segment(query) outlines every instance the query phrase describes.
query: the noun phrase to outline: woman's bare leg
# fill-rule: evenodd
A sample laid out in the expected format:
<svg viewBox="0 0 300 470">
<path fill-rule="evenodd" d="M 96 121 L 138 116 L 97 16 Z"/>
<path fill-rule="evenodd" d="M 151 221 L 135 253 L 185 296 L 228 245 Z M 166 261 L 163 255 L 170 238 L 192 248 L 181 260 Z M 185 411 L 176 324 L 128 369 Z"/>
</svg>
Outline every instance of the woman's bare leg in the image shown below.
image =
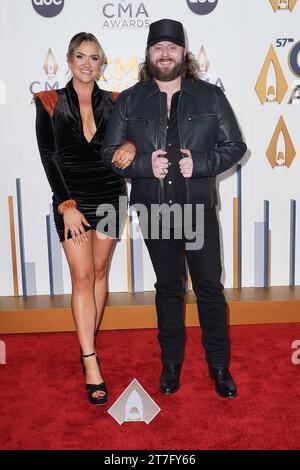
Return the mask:
<svg viewBox="0 0 300 470">
<path fill-rule="evenodd" d="M 115 241 L 114 239 L 103 237 L 99 232 L 93 231 L 93 257 L 94 261 L 95 283 L 95 290 L 94 288 L 97 314 L 96 315 L 96 321 L 95 326 L 97 331 L 100 324 L 105 304 L 107 293 L 107 273 L 110 257 Z"/>
<path fill-rule="evenodd" d="M 86 232 L 87 240 L 80 245 L 74 244 L 72 238 L 62 244 L 67 258 L 70 269 L 72 284 L 72 302 L 71 300 L 72 311 L 77 330 L 79 340 L 83 355 L 91 354 L 95 351 L 94 336 L 96 320 L 96 307 L 94 290 L 95 280 L 95 275 L 93 253 L 93 230 Z M 86 375 L 87 383 L 96 385 L 103 382 L 95 356 L 83 359 L 86 367 Z M 104 392 L 95 392 L 94 396 L 101 396 Z"/>
</svg>

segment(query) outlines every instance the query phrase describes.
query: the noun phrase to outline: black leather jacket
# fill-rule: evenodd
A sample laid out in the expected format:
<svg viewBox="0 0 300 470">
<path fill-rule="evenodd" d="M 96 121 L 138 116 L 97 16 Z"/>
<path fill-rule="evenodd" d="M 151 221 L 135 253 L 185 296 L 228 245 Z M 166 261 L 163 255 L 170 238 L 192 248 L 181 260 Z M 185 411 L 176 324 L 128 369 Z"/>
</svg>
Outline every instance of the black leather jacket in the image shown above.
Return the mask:
<svg viewBox="0 0 300 470">
<path fill-rule="evenodd" d="M 193 173 L 191 178 L 186 179 L 187 193 L 187 203 L 205 204 L 205 207 L 214 207 L 217 203 L 215 177 L 235 165 L 245 155 L 246 147 L 234 114 L 221 88 L 200 80 L 183 79 L 178 105 L 178 126 L 181 148 L 190 149 L 193 160 Z M 112 113 L 106 130 L 102 154 L 103 163 L 124 177 L 132 179 L 131 204 L 138 203 L 148 204 L 155 203 L 163 203 L 163 192 L 160 187 L 160 180 L 154 177 L 152 169 L 152 152 L 159 149 L 165 149 L 167 128 L 167 107 L 166 94 L 160 93 L 155 81 L 140 82 L 121 93 Z M 111 162 L 114 152 L 125 140 L 133 140 L 137 146 L 137 154 L 131 165 L 125 170 L 117 169 Z"/>
</svg>

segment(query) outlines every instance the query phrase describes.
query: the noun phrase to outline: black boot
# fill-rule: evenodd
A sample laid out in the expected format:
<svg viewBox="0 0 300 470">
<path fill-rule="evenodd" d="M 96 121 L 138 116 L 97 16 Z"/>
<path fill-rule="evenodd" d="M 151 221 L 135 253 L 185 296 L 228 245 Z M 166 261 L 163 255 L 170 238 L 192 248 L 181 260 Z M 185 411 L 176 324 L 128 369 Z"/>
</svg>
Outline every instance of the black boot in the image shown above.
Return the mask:
<svg viewBox="0 0 300 470">
<path fill-rule="evenodd" d="M 215 390 L 218 395 L 224 398 L 235 398 L 237 395 L 237 389 L 233 379 L 228 369 L 229 368 L 225 368 L 220 367 L 216 368 L 209 368 L 209 373 L 210 377 L 215 383 Z"/>
<path fill-rule="evenodd" d="M 163 368 L 160 379 L 160 389 L 161 393 L 166 394 L 171 394 L 176 392 L 179 388 L 179 380 L 181 368 L 181 364 L 163 364 Z"/>
</svg>

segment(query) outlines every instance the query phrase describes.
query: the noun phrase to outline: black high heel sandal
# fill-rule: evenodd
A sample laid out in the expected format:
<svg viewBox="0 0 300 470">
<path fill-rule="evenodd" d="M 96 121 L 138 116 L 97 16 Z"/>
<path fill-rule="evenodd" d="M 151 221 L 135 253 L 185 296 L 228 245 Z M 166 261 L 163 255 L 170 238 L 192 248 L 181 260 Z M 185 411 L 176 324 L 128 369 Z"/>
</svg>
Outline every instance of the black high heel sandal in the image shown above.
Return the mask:
<svg viewBox="0 0 300 470">
<path fill-rule="evenodd" d="M 88 356 L 83 356 L 81 347 L 80 350 L 80 362 L 82 366 L 83 374 L 86 375 L 86 369 L 84 364 L 83 357 L 87 357 Z M 100 362 L 98 356 L 96 356 L 96 360 L 99 367 L 100 366 Z"/>
<path fill-rule="evenodd" d="M 103 380 L 103 382 L 97 385 L 93 384 L 86 384 L 86 388 L 89 402 L 94 405 L 105 405 L 107 402 L 107 390 L 105 382 Z M 87 355 L 81 355 L 82 361 L 83 362 L 83 358 L 92 357 L 92 356 L 96 356 L 95 352 Z M 104 396 L 93 396 L 93 394 L 98 391 L 104 392 Z M 85 373 L 85 367 L 83 363 L 84 373 Z M 99 360 L 97 356 L 98 361 L 97 361 L 99 365 Z"/>
<path fill-rule="evenodd" d="M 84 364 L 82 350 L 80 346 L 80 362 L 82 366 L 84 376 L 85 375 L 86 375 L 85 365 Z M 96 360 L 99 367 L 100 366 L 100 362 L 98 356 L 96 356 Z M 94 333 L 95 340 L 96 338 L 96 337 L 98 330 Z"/>
</svg>

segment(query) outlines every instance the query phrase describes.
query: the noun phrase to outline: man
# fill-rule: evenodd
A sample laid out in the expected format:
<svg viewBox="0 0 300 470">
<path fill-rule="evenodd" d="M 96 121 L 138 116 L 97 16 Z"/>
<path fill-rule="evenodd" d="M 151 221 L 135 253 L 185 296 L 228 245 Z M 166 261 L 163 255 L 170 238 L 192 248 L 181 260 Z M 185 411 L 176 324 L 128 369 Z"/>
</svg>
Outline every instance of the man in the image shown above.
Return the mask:
<svg viewBox="0 0 300 470">
<path fill-rule="evenodd" d="M 170 218 L 170 237 L 164 238 L 160 229 L 159 237 L 144 237 L 156 275 L 156 306 L 158 318 L 159 339 L 163 366 L 160 381 L 160 391 L 166 394 L 175 393 L 179 388 L 179 380 L 184 351 L 183 297 L 184 257 L 186 257 L 197 301 L 199 317 L 210 377 L 214 380 L 216 392 L 225 399 L 237 396 L 236 386 L 229 371 L 229 341 L 227 329 L 227 307 L 220 278 L 221 274 L 219 231 L 215 208 L 217 201 L 215 177 L 237 163 L 244 155 L 246 148 L 233 112 L 222 90 L 218 87 L 198 79 L 197 64 L 186 50 L 184 31 L 181 23 L 170 19 L 165 19 L 151 23 L 148 37 L 145 62 L 140 71 L 139 83 L 121 94 L 115 106 L 106 131 L 102 161 L 118 173 L 132 179 L 131 204 L 143 204 L 150 209 L 158 204 L 170 207 L 192 205 L 193 223 L 196 235 L 200 229 L 197 225 L 197 206 L 204 205 L 204 245 L 197 248 L 186 249 L 187 240 L 184 234 L 179 240 L 174 234 L 182 219 L 177 217 Z M 113 155 L 123 142 L 128 140 L 135 142 L 138 152 L 133 161 Z M 159 219 L 158 225 L 164 226 L 163 222 Z"/>
</svg>

